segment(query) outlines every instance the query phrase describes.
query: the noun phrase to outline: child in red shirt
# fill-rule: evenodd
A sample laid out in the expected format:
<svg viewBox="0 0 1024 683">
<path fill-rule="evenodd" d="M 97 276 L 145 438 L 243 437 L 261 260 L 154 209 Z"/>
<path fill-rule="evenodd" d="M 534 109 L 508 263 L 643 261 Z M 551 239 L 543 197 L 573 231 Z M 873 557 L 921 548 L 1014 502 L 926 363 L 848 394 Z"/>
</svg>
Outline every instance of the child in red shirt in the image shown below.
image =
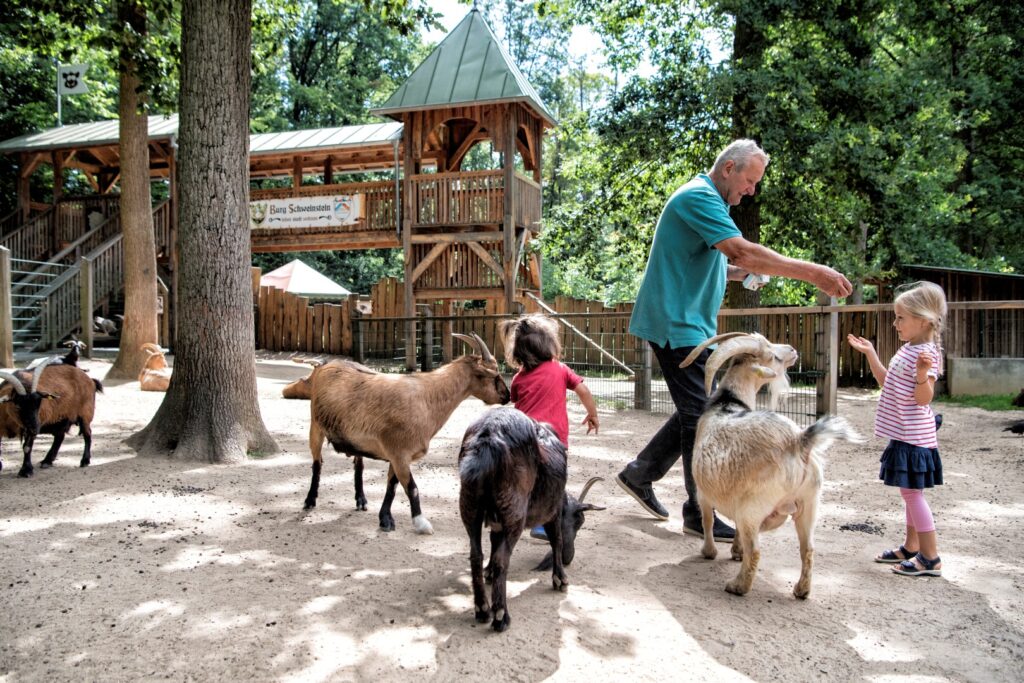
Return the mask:
<svg viewBox="0 0 1024 683">
<path fill-rule="evenodd" d="M 535 420 L 549 424 L 562 442 L 568 447 L 569 430 L 566 403 L 566 390 L 574 390 L 588 413 L 581 424 L 587 427 L 587 433 L 598 433 L 599 423 L 596 403 L 582 378 L 558 360 L 561 352 L 557 322 L 543 315 L 535 314 L 517 320 L 503 321 L 498 328 L 504 341 L 506 362 L 518 369 L 510 388 L 511 398 L 516 408 Z M 531 530 L 531 537 L 547 540 L 542 525 Z"/>
</svg>

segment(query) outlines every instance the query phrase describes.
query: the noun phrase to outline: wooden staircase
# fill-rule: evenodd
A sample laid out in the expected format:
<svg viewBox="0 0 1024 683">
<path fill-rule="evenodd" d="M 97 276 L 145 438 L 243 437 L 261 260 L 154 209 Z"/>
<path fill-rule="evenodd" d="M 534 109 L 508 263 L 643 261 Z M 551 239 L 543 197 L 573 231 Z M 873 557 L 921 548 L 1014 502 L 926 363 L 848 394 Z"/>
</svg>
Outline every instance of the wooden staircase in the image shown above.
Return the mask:
<svg viewBox="0 0 1024 683">
<path fill-rule="evenodd" d="M 118 197 L 107 197 L 67 199 L 0 236 L 0 245 L 11 251 L 12 269 L 11 296 L 13 342 L 15 350 L 34 351 L 56 348 L 66 336 L 81 330 L 84 320 L 90 320 L 96 311 L 109 305 L 123 289 L 123 236 L 117 204 Z M 158 253 L 169 253 L 171 238 L 170 203 L 165 200 L 153 208 L 155 239 Z"/>
</svg>

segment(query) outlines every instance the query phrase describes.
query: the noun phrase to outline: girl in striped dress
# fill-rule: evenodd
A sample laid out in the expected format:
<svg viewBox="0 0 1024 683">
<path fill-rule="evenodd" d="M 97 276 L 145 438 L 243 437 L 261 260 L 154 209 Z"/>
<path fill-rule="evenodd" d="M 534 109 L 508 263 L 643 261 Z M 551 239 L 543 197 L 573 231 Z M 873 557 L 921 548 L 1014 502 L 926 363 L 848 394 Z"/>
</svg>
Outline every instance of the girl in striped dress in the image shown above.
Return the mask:
<svg viewBox="0 0 1024 683">
<path fill-rule="evenodd" d="M 946 316 L 946 297 L 940 286 L 929 282 L 918 282 L 903 291 L 894 301 L 895 327 L 900 340 L 904 342 L 885 369 L 871 342 L 849 334 L 848 342 L 852 348 L 866 355 L 873 375 L 882 387 L 875 423 L 875 435 L 890 440 L 881 457 L 880 477 L 886 485 L 899 487 L 906 509 L 906 533 L 904 542 L 899 548 L 886 550 L 875 558 L 876 562 L 894 564 L 893 573 L 909 576 L 941 576 L 941 565 L 933 516 L 923 494 L 925 489 L 942 484 L 942 466 L 936 438 L 936 420 L 931 408 L 935 381 L 941 373 L 941 356 L 940 339 Z"/>
</svg>

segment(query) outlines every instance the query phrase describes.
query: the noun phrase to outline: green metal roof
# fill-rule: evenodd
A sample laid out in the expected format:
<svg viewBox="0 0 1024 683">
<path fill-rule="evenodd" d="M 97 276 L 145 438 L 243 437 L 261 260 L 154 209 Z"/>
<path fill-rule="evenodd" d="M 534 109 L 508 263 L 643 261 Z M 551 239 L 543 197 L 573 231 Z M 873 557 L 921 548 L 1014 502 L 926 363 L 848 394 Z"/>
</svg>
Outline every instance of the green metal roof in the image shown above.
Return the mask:
<svg viewBox="0 0 1024 683">
<path fill-rule="evenodd" d="M 404 84 L 379 108 L 373 110 L 375 114 L 393 116 L 399 112 L 505 101 L 524 101 L 551 126 L 557 125 L 555 118 L 545 106 L 539 96 L 498 41 L 478 10 L 474 8 L 416 69 Z"/>
</svg>

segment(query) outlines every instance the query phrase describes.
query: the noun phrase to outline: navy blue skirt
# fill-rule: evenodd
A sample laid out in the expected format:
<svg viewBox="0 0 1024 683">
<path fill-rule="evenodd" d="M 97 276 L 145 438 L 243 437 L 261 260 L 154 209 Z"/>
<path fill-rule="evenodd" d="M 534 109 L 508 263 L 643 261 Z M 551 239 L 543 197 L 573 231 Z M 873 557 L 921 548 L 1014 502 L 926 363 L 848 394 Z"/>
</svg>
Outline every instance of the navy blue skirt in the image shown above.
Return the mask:
<svg viewBox="0 0 1024 683">
<path fill-rule="evenodd" d="M 937 449 L 918 446 L 892 439 L 880 458 L 881 466 L 879 477 L 886 485 L 912 489 L 932 488 L 943 483 L 941 458 Z"/>
</svg>

